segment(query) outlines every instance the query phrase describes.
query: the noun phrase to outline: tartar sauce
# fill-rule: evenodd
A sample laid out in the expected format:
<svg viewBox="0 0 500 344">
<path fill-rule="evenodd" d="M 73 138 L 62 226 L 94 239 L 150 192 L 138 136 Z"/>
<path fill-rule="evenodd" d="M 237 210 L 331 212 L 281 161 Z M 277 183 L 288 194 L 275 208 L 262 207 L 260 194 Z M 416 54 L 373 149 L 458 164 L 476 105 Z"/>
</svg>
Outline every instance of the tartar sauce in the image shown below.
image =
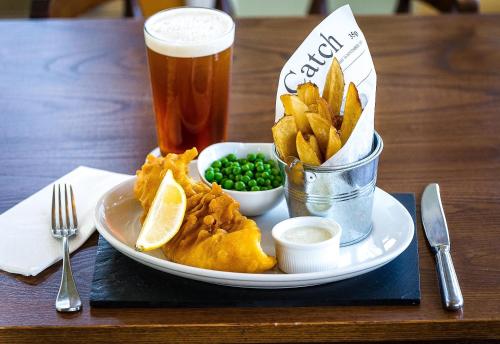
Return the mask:
<svg viewBox="0 0 500 344">
<path fill-rule="evenodd" d="M 317 227 L 293 227 L 295 228 L 290 228 L 283 232 L 282 238 L 287 241 L 300 244 L 310 244 L 322 242 L 332 238 L 332 234 L 327 230 L 323 228 Z"/>
</svg>

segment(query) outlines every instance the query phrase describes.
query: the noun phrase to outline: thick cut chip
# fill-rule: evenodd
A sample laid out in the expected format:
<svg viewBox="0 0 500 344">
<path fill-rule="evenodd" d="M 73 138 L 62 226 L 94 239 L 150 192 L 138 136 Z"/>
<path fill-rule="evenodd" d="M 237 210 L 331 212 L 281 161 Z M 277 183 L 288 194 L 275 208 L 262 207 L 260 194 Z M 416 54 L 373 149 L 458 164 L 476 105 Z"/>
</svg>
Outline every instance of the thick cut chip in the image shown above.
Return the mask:
<svg viewBox="0 0 500 344">
<path fill-rule="evenodd" d="M 318 113 L 318 105 L 317 103 L 313 103 L 313 104 L 308 105 L 308 112 Z"/>
<path fill-rule="evenodd" d="M 311 148 L 312 148 L 316 155 L 319 159 L 319 160 L 321 164 L 322 155 L 317 139 L 314 135 L 308 135 L 307 140 L 308 141 Z"/>
<path fill-rule="evenodd" d="M 339 63 L 335 57 L 327 74 L 323 91 L 323 98 L 325 98 L 329 104 L 334 115 L 336 114 L 340 114 L 340 111 L 343 97 L 343 93 L 345 84 L 344 80 L 344 76 Z"/>
<path fill-rule="evenodd" d="M 305 114 L 306 111 L 308 111 L 308 107 L 298 96 L 290 94 L 285 94 L 280 96 L 280 98 L 284 106 L 285 114 L 289 115 L 293 115 L 296 121 L 297 129 L 304 133 L 312 133 L 309 123 Z"/>
<path fill-rule="evenodd" d="M 333 114 L 329 104 L 328 103 L 325 99 L 320 97 L 321 98 L 318 98 L 316 102 L 317 110 L 316 112 L 318 113 L 330 123 L 332 122 L 332 120 Z"/>
<path fill-rule="evenodd" d="M 313 135 L 308 136 L 308 140 L 304 137 L 300 130 L 297 134 L 296 142 L 299 159 L 305 164 L 316 166 L 319 166 L 321 163 L 319 148 L 316 139 Z"/>
<path fill-rule="evenodd" d="M 332 118 L 332 125 L 338 130 L 340 130 L 342 123 L 342 121 L 343 117 L 339 115 L 334 115 Z"/>
<path fill-rule="evenodd" d="M 295 142 L 297 133 L 297 128 L 294 116 L 283 116 L 272 128 L 272 132 L 275 145 L 279 155 L 283 161 L 286 157 L 291 156 L 297 157 L 298 156 Z"/>
<path fill-rule="evenodd" d="M 329 135 L 326 152 L 325 156 L 325 160 L 327 160 L 332 157 L 335 153 L 339 151 L 342 145 L 341 141 L 336 129 L 332 126 L 329 130 Z"/>
<path fill-rule="evenodd" d="M 361 103 L 359 98 L 358 91 L 355 85 L 351 82 L 349 85 L 347 94 L 346 101 L 342 123 L 340 132 L 340 136 L 342 145 L 345 145 L 358 121 L 361 115 L 362 111 Z"/>
<path fill-rule="evenodd" d="M 316 113 L 306 113 L 307 117 L 313 132 L 316 138 L 322 153 L 326 152 L 329 136 L 329 131 L 331 126 L 330 122 L 324 119 L 320 114 Z"/>
<path fill-rule="evenodd" d="M 309 82 L 298 85 L 297 90 L 297 94 L 300 99 L 308 106 L 316 102 L 317 99 L 320 98 L 318 86 L 312 82 Z"/>
</svg>

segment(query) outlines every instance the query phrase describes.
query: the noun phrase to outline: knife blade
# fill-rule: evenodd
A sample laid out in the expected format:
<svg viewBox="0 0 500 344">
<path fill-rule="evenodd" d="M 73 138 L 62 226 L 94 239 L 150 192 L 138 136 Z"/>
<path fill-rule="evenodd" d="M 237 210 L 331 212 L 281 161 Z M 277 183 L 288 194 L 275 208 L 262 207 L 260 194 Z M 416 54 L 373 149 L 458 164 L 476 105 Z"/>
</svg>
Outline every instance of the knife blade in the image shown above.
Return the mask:
<svg viewBox="0 0 500 344">
<path fill-rule="evenodd" d="M 463 308 L 463 298 L 450 253 L 450 242 L 447 224 L 441 201 L 439 185 L 435 183 L 427 185 L 423 193 L 421 201 L 421 211 L 424 230 L 428 241 L 435 255 L 437 272 L 438 276 L 443 303 L 446 309 L 451 310 L 457 310 Z"/>
</svg>

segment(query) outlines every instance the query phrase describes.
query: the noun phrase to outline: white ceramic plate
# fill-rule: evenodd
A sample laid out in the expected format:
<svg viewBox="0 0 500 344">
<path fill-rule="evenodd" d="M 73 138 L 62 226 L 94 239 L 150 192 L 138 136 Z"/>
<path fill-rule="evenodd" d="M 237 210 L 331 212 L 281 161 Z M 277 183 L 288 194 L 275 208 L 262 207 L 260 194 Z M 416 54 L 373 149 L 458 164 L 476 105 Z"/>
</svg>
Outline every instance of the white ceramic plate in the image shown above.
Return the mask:
<svg viewBox="0 0 500 344">
<path fill-rule="evenodd" d="M 375 192 L 373 215 L 373 230 L 367 238 L 356 244 L 341 248 L 338 267 L 333 270 L 321 272 L 294 274 L 285 274 L 276 269 L 266 273 L 256 274 L 227 272 L 203 269 L 179 264 L 167 260 L 160 249 L 145 253 L 135 251 L 134 245 L 140 229 L 140 217 L 142 210 L 133 193 L 134 176 L 105 193 L 96 205 L 95 214 L 96 227 L 101 235 L 116 249 L 134 260 L 158 270 L 175 275 L 205 282 L 230 286 L 254 288 L 287 288 L 311 286 L 342 280 L 369 272 L 390 262 L 407 248 L 414 236 L 414 226 L 410 214 L 397 200 L 378 187 Z M 289 217 L 285 200 L 275 208 L 266 214 L 254 218 L 262 232 L 262 247 L 269 254 L 274 255 L 274 245 L 271 235 L 273 225 Z M 195 163 L 190 166 L 191 175 L 198 177 Z"/>
</svg>

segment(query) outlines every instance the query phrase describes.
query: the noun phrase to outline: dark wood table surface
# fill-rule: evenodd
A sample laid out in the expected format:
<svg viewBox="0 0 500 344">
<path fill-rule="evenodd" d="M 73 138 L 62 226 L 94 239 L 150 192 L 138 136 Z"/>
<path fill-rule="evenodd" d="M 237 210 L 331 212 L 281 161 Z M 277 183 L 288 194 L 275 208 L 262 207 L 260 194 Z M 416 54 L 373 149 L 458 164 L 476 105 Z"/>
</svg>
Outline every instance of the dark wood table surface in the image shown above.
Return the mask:
<svg viewBox="0 0 500 344">
<path fill-rule="evenodd" d="M 358 21 L 367 38 L 378 74 L 376 127 L 384 139 L 385 147 L 380 163 L 378 185 L 389 192 L 414 192 L 419 201 L 424 185 L 439 181 L 452 241 L 452 253 L 465 300 L 463 312 L 447 312 L 442 309 L 433 258 L 425 242 L 420 218 L 418 222 L 422 300 L 420 306 L 183 309 L 94 309 L 88 303 L 96 249 L 97 234 L 72 256 L 73 269 L 83 301 L 83 310 L 76 314 L 58 314 L 53 307 L 60 279 L 61 264 L 57 264 L 36 277 L 22 277 L 0 272 L 0 343 L 62 341 L 81 343 L 109 341 L 169 342 L 180 341 L 240 342 L 458 340 L 474 342 L 500 339 L 500 16 L 391 17 L 359 17 Z M 130 20 L 49 20 L 45 21 L 0 21 L 0 213 L 79 165 L 84 165 L 133 174 L 156 142 L 141 22 Z M 240 141 L 270 141 L 277 78 L 284 62 L 321 18 L 312 17 L 287 19 L 243 19 L 238 21 L 235 49 L 229 139 Z"/>
</svg>

